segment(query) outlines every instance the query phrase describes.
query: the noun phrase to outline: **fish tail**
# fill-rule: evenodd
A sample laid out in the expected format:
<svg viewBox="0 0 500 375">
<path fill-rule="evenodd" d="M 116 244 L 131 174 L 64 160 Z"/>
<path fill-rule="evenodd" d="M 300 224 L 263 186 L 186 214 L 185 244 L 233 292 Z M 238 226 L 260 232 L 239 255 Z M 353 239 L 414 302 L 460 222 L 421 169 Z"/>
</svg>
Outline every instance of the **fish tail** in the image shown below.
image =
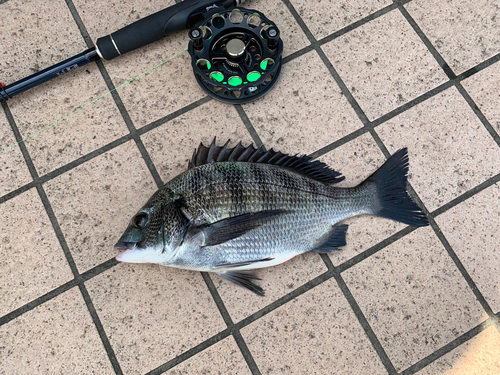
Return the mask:
<svg viewBox="0 0 500 375">
<path fill-rule="evenodd" d="M 371 203 L 371 207 L 372 214 L 401 222 L 408 225 L 417 226 L 425 226 L 429 225 L 428 219 L 420 207 L 412 200 L 407 191 L 407 175 L 409 167 L 409 160 L 407 148 L 403 148 L 394 154 L 372 175 L 362 184 L 374 192 L 374 196 Z"/>
</svg>

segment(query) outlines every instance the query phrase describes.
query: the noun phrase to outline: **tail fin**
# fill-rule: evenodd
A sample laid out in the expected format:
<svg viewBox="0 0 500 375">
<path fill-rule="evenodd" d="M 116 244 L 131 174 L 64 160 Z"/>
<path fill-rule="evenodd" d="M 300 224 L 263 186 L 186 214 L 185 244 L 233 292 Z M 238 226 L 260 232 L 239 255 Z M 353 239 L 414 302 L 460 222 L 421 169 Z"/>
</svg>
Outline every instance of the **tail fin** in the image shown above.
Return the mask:
<svg viewBox="0 0 500 375">
<path fill-rule="evenodd" d="M 374 215 L 380 216 L 401 222 L 413 226 L 425 226 L 430 225 L 425 214 L 421 209 L 412 199 L 408 194 L 407 189 L 407 175 L 409 167 L 409 161 L 407 148 L 403 148 L 394 154 L 371 176 L 362 184 L 375 185 L 378 199 L 375 198 L 372 206 Z"/>
</svg>

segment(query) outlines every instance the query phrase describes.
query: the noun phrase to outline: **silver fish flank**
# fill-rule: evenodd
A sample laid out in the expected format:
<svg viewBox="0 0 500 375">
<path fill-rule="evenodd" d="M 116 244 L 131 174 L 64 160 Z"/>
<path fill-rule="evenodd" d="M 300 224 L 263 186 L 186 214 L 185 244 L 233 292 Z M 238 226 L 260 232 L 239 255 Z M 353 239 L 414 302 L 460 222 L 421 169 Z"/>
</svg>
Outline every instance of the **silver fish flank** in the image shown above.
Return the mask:
<svg viewBox="0 0 500 375">
<path fill-rule="evenodd" d="M 420 208 L 408 195 L 406 186 L 409 163 L 407 149 L 398 150 L 372 175 L 358 186 L 350 188 L 336 188 L 335 184 L 345 178 L 320 161 L 313 161 L 307 156 L 290 156 L 271 150 L 256 149 L 251 145 L 245 148 L 240 143 L 234 148 L 216 146 L 215 139 L 209 148 L 201 144 L 195 152 L 187 170 L 170 181 L 157 191 L 132 219 L 115 248 L 122 251 L 115 257 L 118 261 L 140 263 L 146 262 L 190 270 L 213 272 L 259 295 L 264 295 L 263 290 L 252 281 L 257 279 L 253 269 L 278 265 L 302 253 L 334 253 L 346 244 L 347 225 L 339 222 L 354 216 L 366 214 L 380 216 L 415 226 L 428 226 L 427 218 Z"/>
</svg>

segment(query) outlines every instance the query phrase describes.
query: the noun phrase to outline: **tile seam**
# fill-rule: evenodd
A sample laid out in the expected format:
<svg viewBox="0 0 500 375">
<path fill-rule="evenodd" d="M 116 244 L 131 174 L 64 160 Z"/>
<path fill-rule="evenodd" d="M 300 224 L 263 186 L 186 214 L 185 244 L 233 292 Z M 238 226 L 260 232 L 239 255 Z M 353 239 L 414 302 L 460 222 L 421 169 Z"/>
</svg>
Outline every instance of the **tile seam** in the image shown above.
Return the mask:
<svg viewBox="0 0 500 375">
<path fill-rule="evenodd" d="M 408 181 L 408 191 L 413 200 L 415 200 L 425 213 L 434 232 L 453 261 L 459 271 L 485 312 L 491 317 L 493 313 L 489 305 L 477 286 L 467 271 L 437 224 L 434 218 L 430 213 L 425 205 Z M 388 158 L 390 154 L 384 143 L 376 133 L 375 130 L 372 130 L 372 135 L 376 141 L 384 155 Z"/>
<path fill-rule="evenodd" d="M 90 296 L 83 281 L 81 281 L 78 285 L 81 294 L 84 300 L 94 325 L 103 345 L 109 360 L 114 370 L 116 375 L 123 375 L 123 372 L 107 335 L 100 319 Z"/>
<path fill-rule="evenodd" d="M 431 54 L 447 76 L 449 80 L 453 80 L 457 77 L 451 68 L 445 60 L 433 45 L 424 33 L 410 14 L 402 4 L 398 4 L 398 8 L 400 12 L 418 36 L 427 49 Z"/>
<path fill-rule="evenodd" d="M 47 292 L 27 303 L 0 317 L 0 326 L 1 326 L 19 317 L 25 313 L 32 310 L 69 290 L 70 289 L 110 269 L 119 263 L 113 258 L 85 272 L 80 275 L 81 281 L 75 278 Z"/>
<path fill-rule="evenodd" d="M 263 143 L 257 131 L 254 127 L 252 123 L 241 104 L 235 104 L 234 107 L 236 110 L 241 120 L 245 126 L 251 137 L 253 141 L 257 147 L 263 146 Z"/>
<path fill-rule="evenodd" d="M 80 33 L 84 40 L 87 46 L 87 48 L 91 48 L 95 46 L 94 45 L 90 36 L 72 0 L 65 0 L 67 6 L 76 24 L 79 29 Z"/>
<path fill-rule="evenodd" d="M 397 372 L 392 362 L 365 316 L 359 305 L 346 284 L 339 271 L 335 270 L 333 273 L 338 285 L 356 317 L 371 344 L 372 347 L 381 361 L 389 375 L 396 375 Z"/>
<path fill-rule="evenodd" d="M 159 187 L 163 186 L 163 182 L 146 148 L 143 143 L 139 133 L 136 128 L 118 92 L 102 61 L 99 59 L 96 63 L 103 78 L 108 88 L 111 92 L 112 97 L 118 110 L 128 129 L 131 137 L 134 141 L 147 167 L 157 186 Z"/>
<path fill-rule="evenodd" d="M 495 324 L 493 318 L 488 318 L 488 319 L 456 338 L 450 342 L 439 348 L 430 354 L 399 373 L 399 375 L 412 375 L 418 372 L 433 363 L 460 346 L 461 345 L 466 343 L 488 328 Z"/>
<path fill-rule="evenodd" d="M 238 329 L 235 325 L 222 299 L 219 294 L 217 289 L 210 276 L 207 272 L 201 272 L 202 276 L 221 315 L 227 327 L 231 333 L 238 346 L 239 349 L 249 369 L 253 375 L 260 375 L 260 372 L 254 359 L 250 352 L 246 343 Z"/>
<path fill-rule="evenodd" d="M 494 129 L 486 117 L 475 103 L 470 95 L 459 81 L 454 85 L 458 90 L 464 99 L 478 118 L 484 127 L 499 147 L 500 147 L 500 136 Z"/>
<path fill-rule="evenodd" d="M 144 375 L 160 375 L 200 353 L 223 340 L 231 335 L 230 331 L 227 327 L 226 329 L 216 334 L 199 344 L 193 347 L 163 364 L 148 372 Z"/>
</svg>

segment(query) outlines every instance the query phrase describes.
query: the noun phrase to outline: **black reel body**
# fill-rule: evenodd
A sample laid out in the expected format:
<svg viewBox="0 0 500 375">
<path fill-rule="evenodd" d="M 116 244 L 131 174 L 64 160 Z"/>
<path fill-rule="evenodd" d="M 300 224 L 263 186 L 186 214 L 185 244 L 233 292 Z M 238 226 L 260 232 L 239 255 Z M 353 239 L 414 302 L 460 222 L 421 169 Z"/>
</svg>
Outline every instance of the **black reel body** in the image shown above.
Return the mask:
<svg viewBox="0 0 500 375">
<path fill-rule="evenodd" d="M 222 10 L 216 9 L 206 15 L 205 20 L 189 31 L 190 42 L 188 49 L 191 56 L 193 69 L 198 83 L 209 95 L 218 100 L 229 103 L 244 103 L 255 100 L 266 94 L 277 82 L 281 69 L 283 45 L 278 28 L 260 12 L 241 8 L 234 8 L 229 10 Z"/>
</svg>

